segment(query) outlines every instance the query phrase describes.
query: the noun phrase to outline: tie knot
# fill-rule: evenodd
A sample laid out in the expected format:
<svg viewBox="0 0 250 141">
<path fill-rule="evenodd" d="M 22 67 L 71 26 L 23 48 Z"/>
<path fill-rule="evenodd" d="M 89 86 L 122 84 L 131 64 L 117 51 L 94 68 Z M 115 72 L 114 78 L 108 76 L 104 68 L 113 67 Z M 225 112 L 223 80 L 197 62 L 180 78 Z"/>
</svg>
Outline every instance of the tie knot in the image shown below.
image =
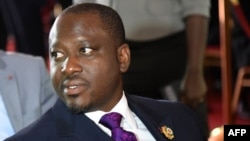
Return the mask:
<svg viewBox="0 0 250 141">
<path fill-rule="evenodd" d="M 114 112 L 113 112 L 103 115 L 99 122 L 100 123 L 111 130 L 113 140 L 116 141 L 137 141 L 136 136 L 131 132 L 123 130 L 124 129 L 120 127 L 121 119 L 122 119 L 122 115 L 118 113 Z"/>
<path fill-rule="evenodd" d="M 122 115 L 118 113 L 114 112 L 113 112 L 103 115 L 99 122 L 100 123 L 111 130 L 114 130 L 112 129 L 116 128 L 120 127 L 121 119 L 122 119 Z"/>
</svg>

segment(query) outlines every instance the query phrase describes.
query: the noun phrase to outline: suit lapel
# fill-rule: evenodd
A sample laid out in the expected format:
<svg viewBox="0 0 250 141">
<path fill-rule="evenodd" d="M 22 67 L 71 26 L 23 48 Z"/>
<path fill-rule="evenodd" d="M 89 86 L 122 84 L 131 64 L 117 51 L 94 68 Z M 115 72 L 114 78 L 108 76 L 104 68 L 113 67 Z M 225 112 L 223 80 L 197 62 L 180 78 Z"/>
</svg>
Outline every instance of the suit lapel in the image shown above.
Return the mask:
<svg viewBox="0 0 250 141">
<path fill-rule="evenodd" d="M 78 116 L 80 115 L 76 116 L 76 121 L 80 121 L 79 124 L 76 124 L 76 133 L 82 137 L 79 138 L 86 140 L 94 140 L 99 141 L 97 140 L 104 141 L 111 141 L 112 139 L 104 132 L 92 121 L 87 117 L 88 116 L 82 115 Z"/>
<path fill-rule="evenodd" d="M 66 107 L 64 103 L 60 100 L 59 99 L 53 108 L 53 112 L 56 119 L 56 123 L 59 133 L 58 133 L 60 138 L 70 137 L 75 138 L 76 138 L 79 140 L 97 140 L 108 141 L 112 141 L 112 139 L 105 133 L 91 120 L 86 116 L 83 114 L 74 114 L 69 111 Z"/>
<path fill-rule="evenodd" d="M 138 116 L 145 125 L 147 128 L 157 141 L 164 141 L 169 140 L 161 133 L 160 128 L 163 126 L 165 126 L 164 123 L 166 124 L 167 122 L 167 126 L 171 127 L 172 125 L 172 121 L 170 116 L 166 117 L 163 119 L 159 118 L 162 116 L 158 116 L 151 113 L 153 112 L 147 111 L 146 110 L 148 109 L 144 109 L 146 108 L 139 106 L 141 105 L 137 103 L 133 101 L 133 100 L 130 96 L 126 95 L 127 97 L 128 102 L 129 106 L 134 113 Z M 173 141 L 172 139 L 171 141 Z"/>
<path fill-rule="evenodd" d="M 20 98 L 19 96 L 17 82 L 14 73 L 10 71 L 7 71 L 0 69 L 0 89 L 5 105 L 7 111 L 10 119 L 12 123 L 14 130 L 16 131 L 22 128 L 23 127 L 22 122 L 22 115 L 21 111 L 22 111 L 20 102 Z"/>
</svg>

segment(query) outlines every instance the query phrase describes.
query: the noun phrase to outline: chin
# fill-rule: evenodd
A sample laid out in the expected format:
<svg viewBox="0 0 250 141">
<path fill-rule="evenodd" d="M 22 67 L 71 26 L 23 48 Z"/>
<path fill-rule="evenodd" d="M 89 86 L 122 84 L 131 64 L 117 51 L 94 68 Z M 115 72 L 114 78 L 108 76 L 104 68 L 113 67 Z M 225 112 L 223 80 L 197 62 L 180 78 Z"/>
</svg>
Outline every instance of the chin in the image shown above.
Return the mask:
<svg viewBox="0 0 250 141">
<path fill-rule="evenodd" d="M 87 112 L 88 110 L 89 112 L 89 106 L 85 106 L 85 105 L 78 104 L 75 102 L 70 101 L 72 102 L 68 103 L 67 102 L 67 106 L 71 112 L 72 111 L 74 113 L 78 114 Z"/>
<path fill-rule="evenodd" d="M 69 110 L 74 113 L 78 114 L 88 112 L 90 107 L 91 107 L 90 104 L 86 103 L 87 102 L 81 99 L 79 98 L 81 97 L 75 96 L 75 97 L 73 96 L 69 97 L 65 96 L 67 97 L 62 96 L 61 98 L 64 102 Z"/>
</svg>

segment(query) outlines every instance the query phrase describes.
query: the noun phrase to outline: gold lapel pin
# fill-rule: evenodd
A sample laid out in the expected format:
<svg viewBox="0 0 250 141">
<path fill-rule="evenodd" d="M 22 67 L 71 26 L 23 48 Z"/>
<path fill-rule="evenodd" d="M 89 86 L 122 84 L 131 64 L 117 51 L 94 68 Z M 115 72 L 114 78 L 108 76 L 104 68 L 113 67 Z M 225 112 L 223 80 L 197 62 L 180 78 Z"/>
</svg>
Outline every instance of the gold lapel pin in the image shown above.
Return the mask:
<svg viewBox="0 0 250 141">
<path fill-rule="evenodd" d="M 165 137 L 171 140 L 174 138 L 174 134 L 171 128 L 170 128 L 166 126 L 162 126 L 160 129 L 161 133 L 163 133 Z"/>
</svg>

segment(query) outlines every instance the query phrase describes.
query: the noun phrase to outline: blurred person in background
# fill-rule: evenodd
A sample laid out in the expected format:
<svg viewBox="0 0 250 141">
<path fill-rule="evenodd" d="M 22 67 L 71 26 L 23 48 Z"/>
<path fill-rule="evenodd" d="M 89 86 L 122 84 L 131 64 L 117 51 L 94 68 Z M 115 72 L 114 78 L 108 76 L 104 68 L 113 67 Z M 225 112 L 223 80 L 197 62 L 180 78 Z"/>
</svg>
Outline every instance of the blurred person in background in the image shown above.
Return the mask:
<svg viewBox="0 0 250 141">
<path fill-rule="evenodd" d="M 10 53 L 0 50 L 0 139 L 1 141 L 8 137 L 12 135 L 32 122 L 37 119 L 54 104 L 57 96 L 54 92 L 46 66 L 44 60 L 40 57 L 35 57 L 27 54 L 17 53 Z"/>
</svg>

